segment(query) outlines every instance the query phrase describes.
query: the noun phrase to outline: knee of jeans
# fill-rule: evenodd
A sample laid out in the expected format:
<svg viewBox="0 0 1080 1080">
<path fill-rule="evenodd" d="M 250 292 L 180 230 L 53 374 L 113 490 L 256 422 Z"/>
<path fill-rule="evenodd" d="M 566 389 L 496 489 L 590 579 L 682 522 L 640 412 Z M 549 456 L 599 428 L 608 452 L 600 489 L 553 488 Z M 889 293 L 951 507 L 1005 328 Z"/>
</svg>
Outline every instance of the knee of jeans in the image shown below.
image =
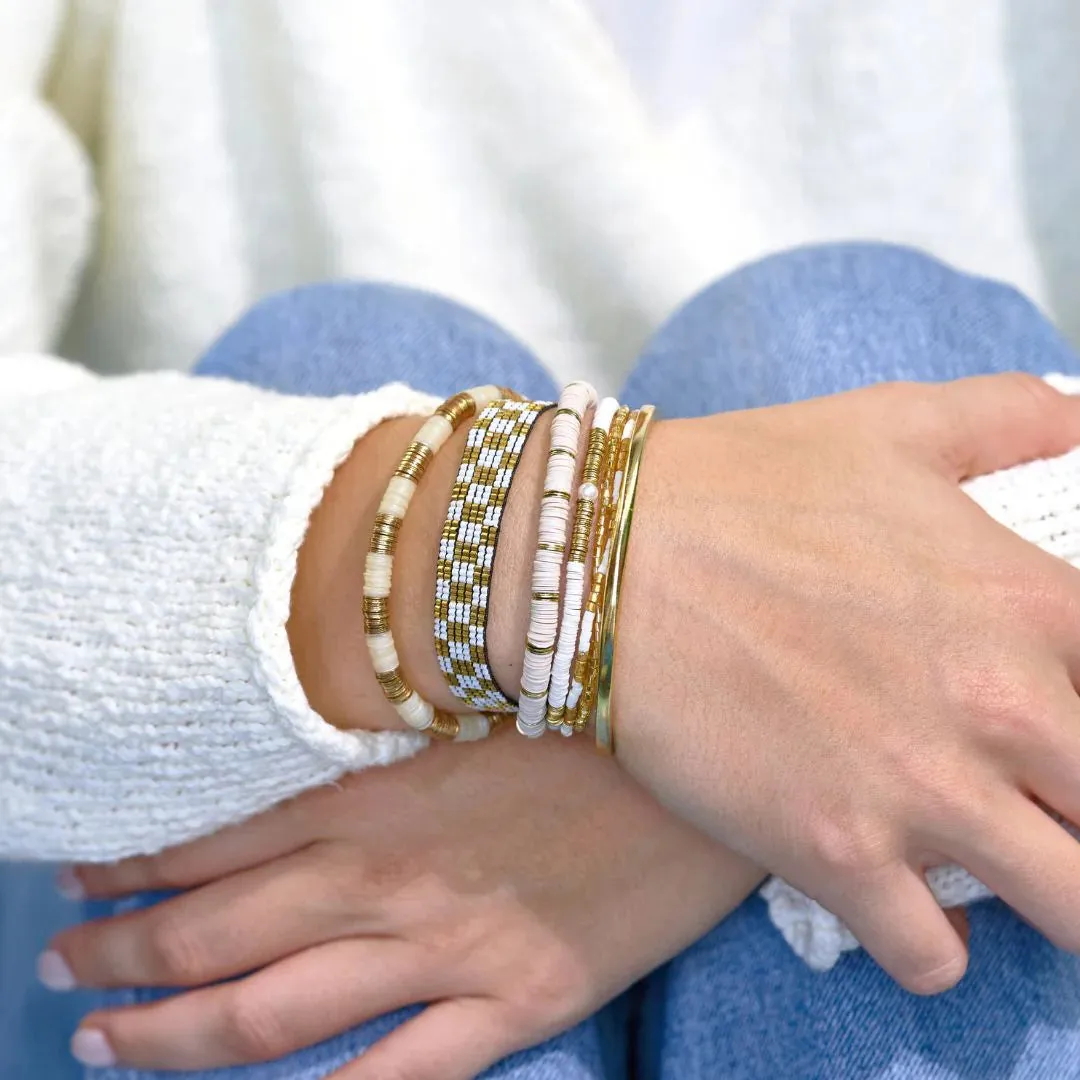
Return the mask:
<svg viewBox="0 0 1080 1080">
<path fill-rule="evenodd" d="M 330 282 L 301 286 L 267 296 L 257 303 L 213 343 L 195 369 L 197 374 L 227 377 L 288 393 L 326 395 L 363 392 L 397 379 L 443 397 L 479 382 L 500 382 L 537 396 L 550 392 L 550 379 L 532 354 L 507 332 L 483 316 L 445 297 L 401 286 L 370 282 Z"/>
<path fill-rule="evenodd" d="M 692 394 L 696 413 L 768 405 L 852 389 L 874 382 L 901 380 L 935 381 L 1000 370 L 1076 370 L 1076 356 L 1049 322 L 1014 287 L 964 273 L 917 249 L 886 243 L 854 242 L 808 246 L 772 255 L 747 265 L 705 288 L 679 310 L 655 337 L 629 384 L 635 397 L 675 392 Z"/>
</svg>

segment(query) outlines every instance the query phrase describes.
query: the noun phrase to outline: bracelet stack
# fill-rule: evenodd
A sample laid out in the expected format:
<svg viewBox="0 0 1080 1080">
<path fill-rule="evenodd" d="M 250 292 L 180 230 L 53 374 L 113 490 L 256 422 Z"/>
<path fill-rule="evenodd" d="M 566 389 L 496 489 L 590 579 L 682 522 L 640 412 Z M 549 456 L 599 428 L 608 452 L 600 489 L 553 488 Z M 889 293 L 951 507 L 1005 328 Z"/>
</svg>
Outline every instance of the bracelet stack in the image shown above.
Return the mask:
<svg viewBox="0 0 1080 1080">
<path fill-rule="evenodd" d="M 532 739 L 554 729 L 568 736 L 585 730 L 593 718 L 598 749 L 614 752 L 611 694 L 619 599 L 643 449 L 653 408 L 632 411 L 611 398 L 600 400 L 590 384 L 575 381 L 564 388 L 553 416 L 532 568 L 528 627 L 517 703 L 498 684 L 487 657 L 487 622 L 491 583 L 504 507 L 531 430 L 550 403 L 529 401 L 501 387 L 483 386 L 454 395 L 436 409 L 406 450 L 378 506 L 365 565 L 363 607 L 365 639 L 377 679 L 386 698 L 409 727 L 441 740 L 469 741 L 485 737 L 508 716 L 516 714 L 517 731 Z M 390 625 L 393 560 L 401 528 L 415 492 L 436 453 L 470 420 L 470 427 L 447 510 L 438 553 L 433 624 L 435 651 L 449 691 L 471 711 L 458 713 L 436 708 L 413 688 L 401 666 Z"/>
</svg>

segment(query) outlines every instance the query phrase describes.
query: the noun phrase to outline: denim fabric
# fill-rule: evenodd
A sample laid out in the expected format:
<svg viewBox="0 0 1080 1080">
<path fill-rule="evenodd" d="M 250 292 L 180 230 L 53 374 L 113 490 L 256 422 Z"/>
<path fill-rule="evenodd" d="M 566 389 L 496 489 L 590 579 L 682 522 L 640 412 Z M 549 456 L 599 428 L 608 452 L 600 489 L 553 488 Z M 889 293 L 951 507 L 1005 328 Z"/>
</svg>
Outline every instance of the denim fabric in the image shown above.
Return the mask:
<svg viewBox="0 0 1080 1080">
<path fill-rule="evenodd" d="M 848 954 L 830 974 L 814 974 L 798 961 L 768 923 L 763 903 L 752 897 L 721 926 L 617 1003 L 558 1039 L 501 1063 L 487 1075 L 505 1080 L 623 1080 L 633 1072 L 648 1080 L 760 1080 L 830 1078 L 837 1080 L 1064 1080 L 1080 1076 L 1080 961 L 1053 948 L 994 901 L 972 909 L 972 971 L 958 989 L 936 999 L 918 999 L 898 990 L 863 953 Z M 1061 337 L 1027 301 L 1006 286 L 961 274 L 919 253 L 891 246 L 859 244 L 807 248 L 767 258 L 718 281 L 689 302 L 659 332 L 628 379 L 624 396 L 631 404 L 651 400 L 668 416 L 687 416 L 794 400 L 886 379 L 936 380 L 1010 369 L 1080 372 L 1080 362 Z M 386 286 L 326 284 L 283 294 L 259 304 L 207 352 L 198 373 L 230 376 L 300 394 L 355 392 L 396 377 L 443 395 L 475 382 L 498 381 L 537 396 L 554 393 L 550 380 L 527 350 L 489 322 L 438 297 Z M 80 1074 L 56 1064 L 55 1046 L 71 1027 L 71 1010 L 61 997 L 47 1018 L 39 992 L 26 990 L 33 954 L 58 923 L 57 904 L 43 901 L 41 876 L 14 867 L 0 874 L 3 987 L 0 1006 L 0 1078 L 66 1080 Z M 300 1080 L 324 1076 L 400 1021 L 407 1011 L 382 1019 L 281 1062 L 200 1076 Z M 98 1069 L 86 1074 L 93 1080 L 148 1080 L 173 1074 Z M 108 995 L 112 1002 L 146 997 L 142 992 Z"/>
</svg>

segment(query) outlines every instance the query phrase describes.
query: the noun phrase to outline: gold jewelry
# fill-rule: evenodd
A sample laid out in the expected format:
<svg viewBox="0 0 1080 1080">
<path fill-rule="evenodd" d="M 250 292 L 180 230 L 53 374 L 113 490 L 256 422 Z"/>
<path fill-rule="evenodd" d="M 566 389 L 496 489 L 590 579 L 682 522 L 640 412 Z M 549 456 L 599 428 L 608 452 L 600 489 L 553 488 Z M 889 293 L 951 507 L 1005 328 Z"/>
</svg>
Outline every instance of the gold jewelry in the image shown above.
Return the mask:
<svg viewBox="0 0 1080 1080">
<path fill-rule="evenodd" d="M 601 618 L 599 660 L 597 683 L 595 729 L 597 747 L 602 753 L 615 753 L 615 736 L 612 713 L 612 684 L 615 650 L 617 643 L 617 621 L 620 592 L 633 519 L 639 474 L 647 435 L 655 410 L 652 406 L 644 406 L 638 414 L 631 439 L 622 486 L 619 496 L 612 534 L 613 547 Z"/>
</svg>

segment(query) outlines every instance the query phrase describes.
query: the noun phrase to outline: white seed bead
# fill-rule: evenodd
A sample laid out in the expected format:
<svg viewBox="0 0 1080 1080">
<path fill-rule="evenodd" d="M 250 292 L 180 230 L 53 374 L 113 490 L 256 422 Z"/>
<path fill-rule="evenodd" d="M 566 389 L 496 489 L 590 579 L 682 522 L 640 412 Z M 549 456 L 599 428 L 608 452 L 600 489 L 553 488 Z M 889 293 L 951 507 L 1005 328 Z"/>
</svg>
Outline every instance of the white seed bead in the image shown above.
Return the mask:
<svg viewBox="0 0 1080 1080">
<path fill-rule="evenodd" d="M 367 645 L 372 659 L 374 669 L 378 674 L 392 671 L 399 667 L 399 659 L 392 635 L 387 633 L 366 636 Z"/>
<path fill-rule="evenodd" d="M 410 478 L 394 476 L 390 480 L 379 506 L 379 514 L 386 514 L 399 518 L 404 518 L 416 489 L 416 485 Z"/>
<path fill-rule="evenodd" d="M 413 691 L 404 701 L 394 704 L 398 714 L 413 730 L 424 731 L 431 727 L 434 720 L 434 707 Z"/>
<path fill-rule="evenodd" d="M 561 734 L 565 737 L 571 737 L 574 733 L 574 728 L 570 725 L 566 724 L 562 724 L 559 728 Z"/>
</svg>

